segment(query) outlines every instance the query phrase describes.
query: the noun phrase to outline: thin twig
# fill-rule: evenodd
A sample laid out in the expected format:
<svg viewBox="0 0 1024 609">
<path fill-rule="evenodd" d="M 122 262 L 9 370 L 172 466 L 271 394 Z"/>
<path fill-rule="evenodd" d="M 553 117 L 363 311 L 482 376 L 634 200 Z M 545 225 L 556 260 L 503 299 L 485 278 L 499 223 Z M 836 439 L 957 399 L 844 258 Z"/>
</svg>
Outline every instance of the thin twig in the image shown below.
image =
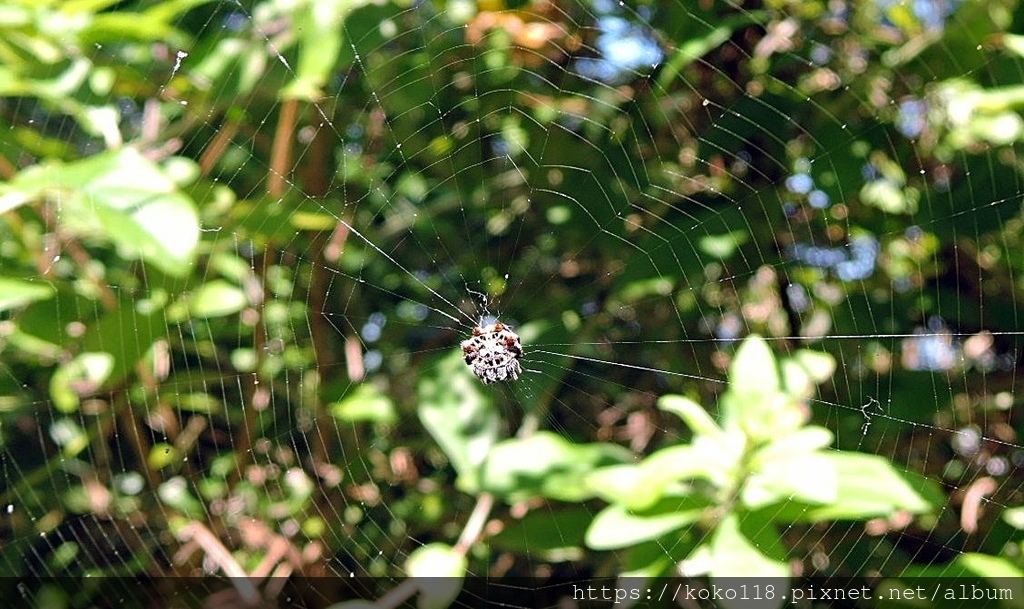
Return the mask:
<svg viewBox="0 0 1024 609">
<path fill-rule="evenodd" d="M 455 552 L 464 556 L 480 536 L 486 523 L 495 502 L 493 494 L 484 492 L 478 495 L 476 504 L 454 548 Z"/>
<path fill-rule="evenodd" d="M 211 531 L 199 522 L 193 521 L 181 528 L 177 535 L 178 539 L 183 543 L 194 542 L 204 551 L 206 557 L 213 561 L 225 574 L 246 603 L 254 604 L 260 600 L 260 596 L 249 576 L 228 550 Z"/>
<path fill-rule="evenodd" d="M 288 169 L 290 165 L 291 151 L 294 131 L 297 118 L 299 101 L 295 99 L 288 99 L 283 103 L 272 147 L 267 189 L 270 196 L 281 196 L 286 189 Z"/>
</svg>

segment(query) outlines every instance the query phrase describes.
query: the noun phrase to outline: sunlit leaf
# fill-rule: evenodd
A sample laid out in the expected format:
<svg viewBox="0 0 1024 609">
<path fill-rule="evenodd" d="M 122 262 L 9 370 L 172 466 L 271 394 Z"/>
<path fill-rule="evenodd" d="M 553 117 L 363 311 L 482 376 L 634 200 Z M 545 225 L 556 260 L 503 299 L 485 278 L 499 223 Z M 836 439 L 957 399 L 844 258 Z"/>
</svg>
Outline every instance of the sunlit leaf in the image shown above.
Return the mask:
<svg viewBox="0 0 1024 609">
<path fill-rule="evenodd" d="M 385 424 L 390 424 L 398 420 L 393 401 L 386 395 L 380 392 L 372 384 L 361 384 L 340 400 L 330 404 L 328 408 L 332 415 L 340 420 L 350 422 L 369 422 Z"/>
<path fill-rule="evenodd" d="M 47 284 L 36 281 L 29 281 L 4 277 L 0 277 L 0 312 L 21 307 L 31 303 L 52 298 L 55 294 L 55 290 Z"/>
<path fill-rule="evenodd" d="M 714 532 L 710 544 L 712 566 L 710 572 L 713 578 L 746 577 L 768 577 L 786 579 L 789 575 L 789 569 L 785 561 L 785 550 L 780 538 L 769 523 L 754 517 L 733 512 L 729 514 L 719 523 Z"/>
<path fill-rule="evenodd" d="M 194 204 L 159 167 L 131 148 L 123 148 L 71 163 L 38 165 L 21 172 L 10 184 L 4 195 L 5 199 L 14 202 L 16 197 L 28 199 L 45 196 L 60 198 L 62 212 L 57 219 L 65 226 L 89 239 L 102 235 L 120 247 L 127 254 L 141 257 L 169 275 L 183 276 L 190 269 L 199 237 L 198 217 Z"/>
<path fill-rule="evenodd" d="M 450 355 L 441 360 L 433 370 L 421 377 L 417 387 L 419 402 L 418 411 L 420 420 L 444 451 L 460 476 L 459 482 L 464 491 L 470 492 L 479 487 L 478 474 L 479 469 L 497 438 L 500 421 L 490 397 L 483 392 L 483 386 L 464 363 L 461 352 L 453 351 Z"/>
<path fill-rule="evenodd" d="M 466 558 L 451 547 L 442 543 L 432 543 L 418 548 L 411 553 L 405 565 L 408 575 L 416 580 L 419 588 L 418 607 L 422 609 L 443 609 L 449 607 L 461 590 L 467 564 Z"/>
<path fill-rule="evenodd" d="M 625 505 L 615 504 L 607 507 L 596 515 L 586 533 L 586 543 L 588 547 L 598 550 L 604 550 L 628 547 L 643 542 L 660 538 L 700 519 L 705 506 L 694 499 L 681 499 L 679 509 L 651 514 L 639 514 L 631 512 Z M 672 541 L 665 544 L 672 545 Z"/>
<path fill-rule="evenodd" d="M 583 484 L 584 477 L 596 468 L 615 463 L 625 462 L 631 459 L 630 452 L 613 444 L 574 444 L 551 432 L 539 432 L 527 438 L 506 440 L 493 446 L 481 470 L 480 481 L 483 489 L 501 496 L 523 498 L 532 495 L 540 495 L 565 501 L 579 501 L 593 496 L 593 491 Z"/>
<path fill-rule="evenodd" d="M 811 520 L 862 519 L 889 515 L 898 510 L 914 513 L 925 513 L 937 507 L 934 501 L 943 496 L 933 483 L 912 474 L 899 471 L 883 457 L 858 453 L 829 451 L 822 453 L 823 458 L 831 462 L 836 472 L 838 484 L 836 499 L 831 504 L 810 510 L 807 515 Z"/>
<path fill-rule="evenodd" d="M 69 413 L 77 410 L 80 402 L 80 397 L 95 393 L 110 376 L 114 368 L 115 358 L 110 353 L 102 352 L 88 352 L 80 354 L 73 359 L 61 365 L 50 379 L 50 394 L 54 407 L 61 412 Z"/>
<path fill-rule="evenodd" d="M 189 304 L 189 311 L 193 316 L 203 318 L 215 318 L 234 314 L 242 310 L 249 304 L 246 295 L 239 287 L 223 280 L 214 280 L 205 283 L 190 295 Z"/>
<path fill-rule="evenodd" d="M 765 340 L 758 335 L 751 335 L 742 342 L 732 361 L 729 371 L 730 388 L 739 393 L 753 393 L 770 394 L 778 391 L 780 386 L 779 376 L 775 358 Z"/>
<path fill-rule="evenodd" d="M 676 395 L 666 395 L 658 399 L 658 408 L 679 416 L 695 434 L 700 435 L 715 436 L 720 435 L 722 431 L 714 420 L 703 407 L 688 397 Z"/>
</svg>

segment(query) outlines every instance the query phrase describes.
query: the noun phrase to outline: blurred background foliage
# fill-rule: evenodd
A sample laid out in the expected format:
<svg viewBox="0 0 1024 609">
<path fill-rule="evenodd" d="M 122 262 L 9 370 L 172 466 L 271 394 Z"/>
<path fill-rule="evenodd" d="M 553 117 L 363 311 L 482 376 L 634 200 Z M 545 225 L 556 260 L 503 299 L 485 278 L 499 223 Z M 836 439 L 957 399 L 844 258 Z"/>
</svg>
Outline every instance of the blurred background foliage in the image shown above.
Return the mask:
<svg viewBox="0 0 1024 609">
<path fill-rule="evenodd" d="M 0 524 L 4 574 L 324 574 L 394 576 L 427 572 L 511 575 L 666 573 L 723 548 L 768 547 L 746 532 L 769 504 L 785 527 L 760 559 L 765 572 L 871 575 L 952 568 L 966 553 L 996 556 L 1013 573 L 1021 564 L 1021 442 L 1016 407 L 1022 219 L 1022 15 L 1014 1 L 761 2 L 743 8 L 720 2 L 475 2 L 6 0 L 0 4 Z M 873 508 L 825 509 L 839 495 L 747 495 L 736 472 L 681 471 L 661 480 L 656 515 L 615 482 L 617 468 L 670 448 L 715 456 L 700 439 L 719 435 L 701 420 L 666 416 L 661 396 L 702 404 L 714 420 L 731 420 L 722 390 L 740 338 L 756 332 L 779 356 L 813 357 L 796 392 L 781 363 L 778 393 L 729 399 L 749 404 L 787 403 L 819 464 L 818 474 L 856 481 L 836 463 L 859 451 L 886 457 L 863 464 L 894 491 Z M 513 385 L 480 386 L 455 351 L 482 310 L 470 289 L 486 294 L 524 339 L 527 379 Z M 748 369 L 733 368 L 731 383 L 777 365 L 764 347 Z M 740 424 L 750 447 L 768 439 Z"/>
</svg>

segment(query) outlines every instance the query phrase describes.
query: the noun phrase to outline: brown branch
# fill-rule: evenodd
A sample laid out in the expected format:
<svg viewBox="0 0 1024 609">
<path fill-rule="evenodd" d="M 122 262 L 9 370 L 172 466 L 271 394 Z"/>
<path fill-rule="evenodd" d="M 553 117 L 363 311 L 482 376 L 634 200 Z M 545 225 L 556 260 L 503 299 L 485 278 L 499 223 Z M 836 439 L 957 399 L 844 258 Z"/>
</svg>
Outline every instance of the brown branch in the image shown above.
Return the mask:
<svg viewBox="0 0 1024 609">
<path fill-rule="evenodd" d="M 177 535 L 179 541 L 186 545 L 181 549 L 196 547 L 189 543 L 192 542 L 204 551 L 205 555 L 218 566 L 231 581 L 236 590 L 247 604 L 256 604 L 260 599 L 260 595 L 249 576 L 228 550 L 212 532 L 199 522 L 193 521 L 181 528 Z M 182 561 L 188 556 L 179 551 L 175 558 Z"/>
<path fill-rule="evenodd" d="M 117 308 L 117 298 L 111 287 L 103 281 L 96 271 L 92 270 L 98 267 L 91 264 L 93 258 L 86 249 L 72 236 L 61 229 L 50 205 L 44 201 L 38 206 L 38 210 L 48 231 L 52 234 L 56 243 L 54 250 L 58 247 L 67 253 L 83 273 L 95 286 L 99 292 L 101 302 L 105 310 L 111 311 Z M 38 254 L 36 266 L 41 275 L 48 277 L 52 274 L 52 270 L 55 257 L 44 250 Z"/>
<path fill-rule="evenodd" d="M 476 504 L 456 544 L 453 549 L 456 553 L 465 556 L 474 543 L 479 539 L 495 502 L 494 495 L 485 492 L 478 495 Z"/>
<path fill-rule="evenodd" d="M 286 177 L 289 173 L 292 144 L 298 113 L 299 100 L 289 99 L 283 103 L 276 130 L 272 147 L 267 190 L 271 196 L 278 197 L 284 194 L 288 181 Z"/>
<path fill-rule="evenodd" d="M 216 135 L 204 149 L 199 158 L 199 163 L 201 175 L 206 176 L 211 172 L 213 168 L 223 155 L 232 140 L 239 131 L 239 122 L 235 120 L 230 120 L 218 130 Z"/>
<path fill-rule="evenodd" d="M 17 167 L 9 160 L 4 155 L 0 154 L 0 179 L 9 180 L 13 179 L 18 172 Z"/>
</svg>

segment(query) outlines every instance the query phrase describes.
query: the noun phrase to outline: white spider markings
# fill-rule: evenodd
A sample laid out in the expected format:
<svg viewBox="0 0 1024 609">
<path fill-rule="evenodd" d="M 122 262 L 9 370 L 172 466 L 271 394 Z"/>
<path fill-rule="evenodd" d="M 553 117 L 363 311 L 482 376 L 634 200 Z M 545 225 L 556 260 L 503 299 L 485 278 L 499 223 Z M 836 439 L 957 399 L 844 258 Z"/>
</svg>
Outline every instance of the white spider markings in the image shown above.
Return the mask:
<svg viewBox="0 0 1024 609">
<path fill-rule="evenodd" d="M 477 377 L 485 384 L 511 380 L 517 380 L 522 371 L 519 360 L 524 356 L 520 338 L 511 328 L 499 322 L 482 327 L 478 326 L 473 329 L 473 336 L 461 343 L 466 363 Z"/>
</svg>

